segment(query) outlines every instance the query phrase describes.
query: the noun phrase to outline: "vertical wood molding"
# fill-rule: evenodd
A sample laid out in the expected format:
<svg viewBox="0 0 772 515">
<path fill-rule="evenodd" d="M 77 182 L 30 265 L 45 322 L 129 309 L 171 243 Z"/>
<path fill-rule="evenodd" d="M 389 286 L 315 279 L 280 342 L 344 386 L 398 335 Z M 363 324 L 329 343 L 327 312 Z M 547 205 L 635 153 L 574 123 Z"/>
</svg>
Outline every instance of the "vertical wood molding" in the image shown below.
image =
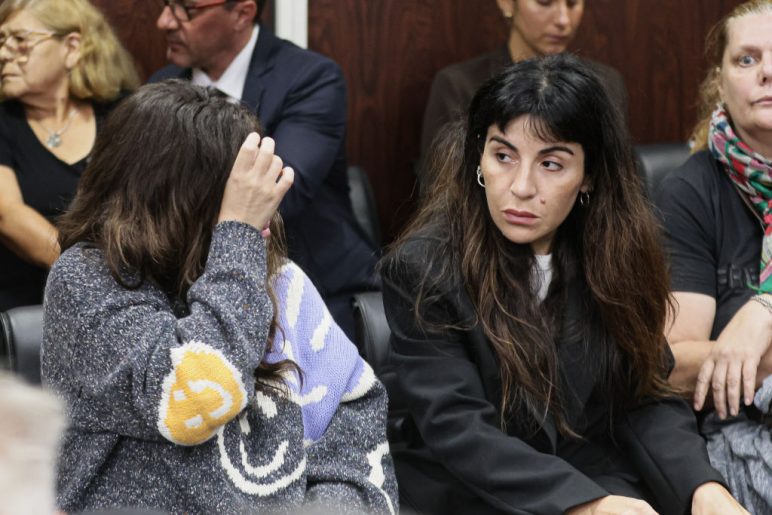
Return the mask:
<svg viewBox="0 0 772 515">
<path fill-rule="evenodd" d="M 308 48 L 308 0 L 279 0 L 275 2 L 274 10 L 275 12 L 275 28 L 277 36 L 289 40 L 293 42 L 302 48 Z"/>
</svg>

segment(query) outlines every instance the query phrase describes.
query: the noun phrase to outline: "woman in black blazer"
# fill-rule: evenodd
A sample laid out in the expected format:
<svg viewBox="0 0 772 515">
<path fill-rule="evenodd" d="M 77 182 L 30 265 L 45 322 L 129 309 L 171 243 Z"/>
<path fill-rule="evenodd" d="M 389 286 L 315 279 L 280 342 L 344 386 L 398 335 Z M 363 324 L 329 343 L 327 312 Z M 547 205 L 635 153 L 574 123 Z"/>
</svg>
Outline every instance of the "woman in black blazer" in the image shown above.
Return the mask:
<svg viewBox="0 0 772 515">
<path fill-rule="evenodd" d="M 662 334 L 668 304 L 668 279 L 656 223 L 642 191 L 623 124 L 595 75 L 575 57 L 560 55 L 520 62 L 482 86 L 472 101 L 466 121 L 439 141 L 432 158 L 434 181 L 419 214 L 382 263 L 385 309 L 392 331 L 393 359 L 398 372 L 391 385 L 393 446 L 403 506 L 427 513 L 597 514 L 602 513 L 746 513 L 728 493 L 719 474 L 711 468 L 690 407 L 673 393 L 666 380 L 673 361 Z"/>
</svg>

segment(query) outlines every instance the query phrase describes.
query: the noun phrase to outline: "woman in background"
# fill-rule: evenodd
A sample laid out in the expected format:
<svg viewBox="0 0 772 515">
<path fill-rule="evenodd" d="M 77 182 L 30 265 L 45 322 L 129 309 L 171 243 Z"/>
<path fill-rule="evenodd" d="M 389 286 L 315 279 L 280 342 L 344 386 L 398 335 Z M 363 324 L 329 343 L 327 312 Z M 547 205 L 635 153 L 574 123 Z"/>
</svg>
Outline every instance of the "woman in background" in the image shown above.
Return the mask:
<svg viewBox="0 0 772 515">
<path fill-rule="evenodd" d="M 497 0 L 498 7 L 509 26 L 509 36 L 506 44 L 494 51 L 464 62 L 454 64 L 439 71 L 434 78 L 423 120 L 421 140 L 421 157 L 426 158 L 432 142 L 445 124 L 459 118 L 482 83 L 502 71 L 514 62 L 537 56 L 551 55 L 564 52 L 575 36 L 583 15 L 585 0 Z M 592 68 L 608 91 L 613 103 L 626 115 L 627 109 L 627 94 L 622 76 L 613 68 L 588 59 L 584 62 Z"/>
<path fill-rule="evenodd" d="M 706 52 L 710 68 L 702 87 L 702 116 L 692 135 L 696 153 L 681 167 L 663 180 L 656 199 L 663 216 L 671 262 L 671 287 L 677 308 L 666 333 L 677 363 L 669 380 L 692 397 L 695 409 L 703 412 L 701 429 L 708 439 L 710 461 L 724 476 L 734 495 L 753 513 L 768 514 L 772 503 L 772 427 L 770 423 L 770 403 L 772 399 L 772 182 L 772 39 L 772 0 L 755 0 L 739 5 L 713 28 L 707 39 Z"/>
<path fill-rule="evenodd" d="M 138 79 L 131 58 L 121 46 L 103 16 L 86 0 L 5 0 L 0 6 L 0 73 L 2 101 L 0 105 L 0 312 L 15 306 L 40 303 L 47 271 L 59 254 L 56 231 L 51 221 L 66 208 L 75 191 L 79 178 L 85 167 L 104 116 L 121 94 L 137 87 Z"/>
<path fill-rule="evenodd" d="M 663 333 L 668 302 L 667 272 L 654 218 L 639 180 L 623 121 L 591 69 L 574 56 L 564 54 L 519 62 L 484 85 L 472 100 L 465 125 L 454 127 L 432 154 L 435 180 L 417 217 L 383 262 L 384 305 L 392 332 L 393 357 L 398 372 L 391 393 L 390 413 L 404 417 L 391 442 L 403 505 L 428 513 L 593 514 L 746 514 L 721 484 L 722 478 L 710 465 L 691 408 L 668 387 L 667 376 L 672 361 Z"/>
</svg>

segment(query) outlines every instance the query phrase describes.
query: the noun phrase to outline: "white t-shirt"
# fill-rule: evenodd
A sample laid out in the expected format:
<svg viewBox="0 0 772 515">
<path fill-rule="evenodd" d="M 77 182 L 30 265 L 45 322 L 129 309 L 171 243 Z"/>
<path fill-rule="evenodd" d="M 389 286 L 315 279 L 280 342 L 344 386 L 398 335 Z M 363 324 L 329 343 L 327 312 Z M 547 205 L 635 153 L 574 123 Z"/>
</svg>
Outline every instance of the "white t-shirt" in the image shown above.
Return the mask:
<svg viewBox="0 0 772 515">
<path fill-rule="evenodd" d="M 546 298 L 552 277 L 552 257 L 550 253 L 546 255 L 535 255 L 536 259 L 532 277 L 533 284 L 536 290 L 540 303 Z"/>
</svg>

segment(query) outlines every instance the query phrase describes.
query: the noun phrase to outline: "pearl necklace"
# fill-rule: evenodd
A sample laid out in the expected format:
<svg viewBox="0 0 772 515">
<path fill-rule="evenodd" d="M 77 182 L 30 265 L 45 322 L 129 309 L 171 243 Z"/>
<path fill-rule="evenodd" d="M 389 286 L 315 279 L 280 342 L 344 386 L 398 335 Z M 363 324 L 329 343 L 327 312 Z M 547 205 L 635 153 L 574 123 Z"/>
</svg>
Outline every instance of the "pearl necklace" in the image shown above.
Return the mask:
<svg viewBox="0 0 772 515">
<path fill-rule="evenodd" d="M 63 127 L 55 131 L 50 130 L 39 121 L 37 123 L 48 135 L 48 136 L 45 142 L 46 146 L 50 148 L 56 148 L 60 146 L 62 142 L 61 137 L 68 129 L 76 112 L 75 106 L 70 111 Z"/>
</svg>

